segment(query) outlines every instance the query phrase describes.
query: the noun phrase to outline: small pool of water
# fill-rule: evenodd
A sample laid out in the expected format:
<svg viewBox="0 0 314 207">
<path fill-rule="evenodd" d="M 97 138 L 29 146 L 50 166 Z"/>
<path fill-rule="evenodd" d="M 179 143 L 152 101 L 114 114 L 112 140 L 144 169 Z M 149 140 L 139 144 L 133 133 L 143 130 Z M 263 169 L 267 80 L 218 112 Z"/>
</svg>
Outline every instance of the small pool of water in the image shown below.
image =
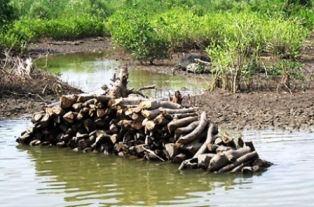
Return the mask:
<svg viewBox="0 0 314 207">
<path fill-rule="evenodd" d="M 104 84 L 109 84 L 114 73 L 118 73 L 117 69 L 120 65 L 120 62 L 112 59 L 107 59 L 105 55 L 100 53 L 79 53 L 77 54 L 73 54 L 50 56 L 47 60 L 43 58 L 36 61 L 37 65 L 42 68 L 46 67 L 50 71 L 56 74 L 59 74 L 62 80 L 86 92 L 101 92 L 100 87 Z M 172 95 L 174 91 L 179 90 L 185 95 L 199 94 L 209 88 L 209 83 L 205 79 L 197 78 L 191 78 L 168 75 L 142 70 L 138 70 L 130 70 L 129 75 L 129 88 L 133 88 L 137 89 L 145 86 L 152 85 L 156 85 L 156 90 L 146 90 L 144 93 L 150 97 L 157 98 L 168 96 L 169 91 Z"/>
<path fill-rule="evenodd" d="M 281 131 L 243 131 L 244 140 L 252 140 L 260 157 L 275 163 L 267 171 L 259 175 L 249 176 L 221 174 L 210 174 L 196 170 L 178 171 L 176 164 L 123 159 L 113 156 L 106 156 L 98 154 L 86 154 L 74 152 L 68 149 L 60 149 L 53 147 L 39 147 L 19 146 L 15 141 L 16 137 L 30 125 L 30 120 L 12 120 L 8 121 L 0 121 L 0 202 L 3 207 L 27 206 L 31 207 L 80 206 L 216 206 L 221 207 L 240 206 L 314 206 L 314 180 L 314 134 L 297 132 L 289 133 Z"/>
</svg>

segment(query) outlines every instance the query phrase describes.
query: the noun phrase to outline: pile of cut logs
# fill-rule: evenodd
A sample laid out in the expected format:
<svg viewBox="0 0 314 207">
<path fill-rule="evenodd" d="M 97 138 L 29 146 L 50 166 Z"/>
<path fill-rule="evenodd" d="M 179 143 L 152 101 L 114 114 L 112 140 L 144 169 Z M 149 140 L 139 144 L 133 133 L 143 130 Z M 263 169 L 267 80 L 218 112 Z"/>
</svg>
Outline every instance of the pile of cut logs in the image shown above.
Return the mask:
<svg viewBox="0 0 314 207">
<path fill-rule="evenodd" d="M 271 165 L 270 162 L 260 159 L 252 143 L 244 141 L 240 138 L 234 139 L 226 134 L 220 135 L 217 126 L 210 121 L 204 111 L 200 115 L 195 107 L 183 107 L 179 104 L 170 101 L 154 100 L 143 98 L 113 98 L 107 95 L 80 95 L 74 94 L 61 96 L 60 101 L 53 105 L 47 106 L 40 112 L 34 114 L 31 121 L 34 125 L 22 133 L 17 142 L 28 145 L 35 146 L 53 145 L 59 147 L 67 147 L 76 151 L 89 152 L 95 152 L 107 154 L 115 154 L 119 156 L 143 158 L 149 160 L 168 161 L 180 164 L 179 169 L 190 168 L 202 168 L 210 172 L 236 172 L 249 173 L 262 171 Z"/>
</svg>

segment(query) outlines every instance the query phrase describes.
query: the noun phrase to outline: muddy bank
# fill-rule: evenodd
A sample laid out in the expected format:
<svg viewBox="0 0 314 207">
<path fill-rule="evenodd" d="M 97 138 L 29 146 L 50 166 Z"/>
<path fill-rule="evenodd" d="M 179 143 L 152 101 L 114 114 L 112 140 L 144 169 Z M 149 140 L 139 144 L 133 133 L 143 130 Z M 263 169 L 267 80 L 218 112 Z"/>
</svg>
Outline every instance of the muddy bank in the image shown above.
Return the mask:
<svg viewBox="0 0 314 207">
<path fill-rule="evenodd" d="M 280 92 L 281 93 L 267 91 L 247 93 L 241 93 L 233 94 L 225 91 L 205 92 L 202 95 L 196 96 L 189 100 L 185 97 L 185 102 L 199 107 L 201 111 L 206 111 L 212 121 L 224 128 L 235 129 L 239 130 L 246 129 L 277 129 L 314 131 L 314 93 L 311 89 L 304 92 L 300 91 L 292 94 Z M 132 61 L 129 55 L 112 46 L 108 38 L 91 38 L 82 40 L 70 42 L 43 40 L 41 42 L 30 44 L 29 47 L 30 54 L 37 57 L 47 54 L 57 54 L 79 52 L 106 52 L 109 58 L 117 59 L 126 63 L 132 68 L 151 70 L 168 74 L 170 73 L 173 66 L 184 54 L 180 53 L 173 55 L 172 59 L 159 62 L 152 66 L 141 66 L 136 62 Z M 43 102 L 41 99 L 35 96 L 29 96 L 25 95 L 21 97 L 14 95 L 7 94 L 0 96 L 0 119 L 21 117 L 39 110 Z M 313 58 L 311 58 L 311 51 L 307 51 L 306 68 L 310 70 L 313 68 Z M 52 102 L 59 98 L 56 94 L 51 97 L 43 97 L 48 99 Z M 195 75 L 183 72 L 181 72 L 176 75 L 188 76 Z M 198 77 L 205 78 L 203 74 Z"/>
<path fill-rule="evenodd" d="M 291 94 L 285 93 L 261 92 L 234 94 L 225 92 L 215 91 L 217 92 L 207 92 L 202 95 L 195 97 L 195 104 L 202 110 L 206 111 L 212 121 L 225 128 L 240 130 L 247 129 L 280 129 L 289 130 L 314 131 L 314 91 L 309 91 Z"/>
</svg>

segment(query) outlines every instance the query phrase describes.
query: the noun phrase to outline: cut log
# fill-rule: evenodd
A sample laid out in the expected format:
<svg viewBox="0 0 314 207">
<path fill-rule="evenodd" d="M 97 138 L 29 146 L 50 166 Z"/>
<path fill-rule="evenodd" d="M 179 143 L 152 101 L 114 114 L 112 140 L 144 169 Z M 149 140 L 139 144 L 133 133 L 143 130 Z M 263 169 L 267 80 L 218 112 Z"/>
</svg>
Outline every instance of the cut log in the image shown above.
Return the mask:
<svg viewBox="0 0 314 207">
<path fill-rule="evenodd" d="M 216 148 L 216 153 L 219 153 L 231 150 L 234 150 L 232 148 L 228 146 L 220 145 L 218 145 L 220 146 L 216 145 L 217 146 L 219 147 Z"/>
<path fill-rule="evenodd" d="M 145 123 L 145 128 L 150 131 L 153 131 L 155 129 L 156 125 L 154 122 L 155 121 L 149 120 Z"/>
<path fill-rule="evenodd" d="M 189 165 L 190 165 L 192 159 L 198 158 L 199 155 L 203 154 L 206 150 L 208 145 L 212 140 L 216 131 L 216 126 L 212 124 L 210 124 L 210 125 L 207 132 L 207 136 L 205 141 L 199 149 L 194 155 L 191 159 L 185 160 L 182 162 L 178 169 L 181 170 L 185 168 Z"/>
<path fill-rule="evenodd" d="M 219 153 L 217 154 L 211 159 L 207 169 L 208 171 L 213 172 L 217 171 L 228 164 L 229 164 L 229 161 L 226 156 L 225 153 Z"/>
<path fill-rule="evenodd" d="M 224 152 L 228 160 L 231 162 L 235 161 L 236 159 L 250 152 L 251 152 L 251 148 L 247 146 L 246 147 L 240 148 L 236 150 L 229 150 L 225 152 Z"/>
<path fill-rule="evenodd" d="M 96 116 L 100 118 L 104 117 L 105 115 L 105 109 L 97 109 L 96 112 Z"/>
<path fill-rule="evenodd" d="M 197 117 L 198 116 L 197 113 L 183 113 L 179 114 L 173 114 L 173 119 L 179 119 L 187 117 Z"/>
<path fill-rule="evenodd" d="M 177 109 L 182 108 L 181 104 L 168 101 L 160 101 L 160 107 L 164 108 L 173 109 Z"/>
<path fill-rule="evenodd" d="M 186 134 L 192 131 L 198 126 L 200 122 L 199 121 L 195 121 L 193 122 L 188 125 L 184 127 L 177 128 L 175 131 L 176 138 L 177 137 L 178 137 L 183 134 Z"/>
<path fill-rule="evenodd" d="M 60 97 L 60 102 L 61 108 L 66 109 L 67 109 L 71 108 L 73 104 L 77 102 L 77 95 L 71 94 L 73 95 L 64 95 Z"/>
<path fill-rule="evenodd" d="M 88 94 L 87 94 L 79 94 L 77 97 L 77 102 L 82 102 L 82 103 L 94 98 L 97 99 L 98 102 L 107 103 L 108 103 L 111 98 L 105 95 Z"/>
<path fill-rule="evenodd" d="M 246 146 L 250 147 L 251 151 L 255 151 L 255 149 L 254 145 L 252 141 L 246 141 L 245 143 L 245 147 Z"/>
<path fill-rule="evenodd" d="M 218 171 L 219 173 L 223 172 L 227 172 L 231 171 L 236 167 L 250 160 L 251 160 L 255 159 L 254 160 L 258 158 L 258 155 L 256 151 L 252 152 L 250 152 L 243 155 L 230 164 L 227 165 L 222 168 Z"/>
<path fill-rule="evenodd" d="M 192 113 L 196 113 L 196 109 L 194 108 L 186 108 L 174 109 L 164 108 L 160 108 L 160 111 L 163 111 L 170 114 L 177 114 Z"/>
<path fill-rule="evenodd" d="M 141 113 L 145 118 L 150 119 L 150 120 L 155 118 L 161 113 L 159 109 L 155 109 L 153 110 L 142 110 Z"/>
<path fill-rule="evenodd" d="M 207 150 L 212 153 L 218 153 L 216 151 L 219 146 L 219 145 L 214 144 L 210 143 L 208 144 L 207 145 Z"/>
<path fill-rule="evenodd" d="M 70 111 L 68 112 L 65 114 L 64 113 L 63 119 L 68 123 L 72 124 L 75 120 L 77 114 L 73 113 L 75 112 Z"/>
<path fill-rule="evenodd" d="M 50 122 L 50 118 L 49 114 L 45 114 L 40 120 L 38 123 L 39 124 L 38 127 L 43 128 L 47 127 L 48 126 Z"/>
<path fill-rule="evenodd" d="M 236 144 L 234 140 L 226 133 L 224 133 L 221 137 L 221 138 L 223 142 L 226 146 L 230 146 L 232 148 L 236 148 L 237 145 Z"/>
<path fill-rule="evenodd" d="M 39 113 L 34 113 L 31 120 L 32 123 L 37 123 L 38 122 L 44 117 L 45 113 L 41 112 L 37 112 Z"/>
<path fill-rule="evenodd" d="M 170 160 L 174 158 L 172 157 L 175 157 L 179 152 L 177 146 L 173 143 L 169 143 L 165 144 L 165 149 Z"/>
<path fill-rule="evenodd" d="M 148 101 L 144 101 L 139 104 L 139 107 L 142 109 L 149 109 L 151 110 L 156 109 L 160 107 L 160 101 L 158 100 L 146 100 Z"/>
<path fill-rule="evenodd" d="M 204 130 L 207 126 L 208 125 L 208 121 L 207 116 L 205 112 L 202 112 L 200 119 L 200 123 L 199 124 L 193 131 L 186 135 L 179 138 L 179 141 L 178 139 L 177 143 L 181 143 L 183 144 L 188 143 L 197 138 Z"/>
<path fill-rule="evenodd" d="M 167 126 L 170 133 L 171 133 L 176 129 L 183 126 L 186 126 L 192 122 L 196 121 L 197 119 L 197 117 L 187 117 L 182 119 L 176 120 L 172 120 Z"/>
<path fill-rule="evenodd" d="M 182 151 L 187 152 L 189 153 L 187 154 L 193 155 L 198 151 L 203 144 L 204 143 L 201 143 L 199 139 L 196 139 L 191 142 L 186 144 L 181 145 L 180 148 Z"/>
<path fill-rule="evenodd" d="M 187 155 L 183 154 L 185 153 L 181 153 L 177 155 L 172 159 L 172 163 L 179 163 L 179 164 L 183 162 L 185 159 L 186 161 Z"/>
<path fill-rule="evenodd" d="M 160 126 L 167 125 L 170 121 L 169 119 L 162 114 L 159 114 L 154 120 L 154 122 L 155 124 Z"/>
<path fill-rule="evenodd" d="M 215 155 L 214 153 L 205 153 L 207 154 L 202 154 L 198 155 L 197 159 L 198 161 L 198 167 L 202 168 L 207 169 L 210 161 Z"/>
<path fill-rule="evenodd" d="M 84 127 L 85 128 L 87 132 L 91 132 L 91 131 L 95 130 L 95 123 L 92 119 L 88 118 L 89 119 L 84 119 L 83 123 Z"/>
</svg>

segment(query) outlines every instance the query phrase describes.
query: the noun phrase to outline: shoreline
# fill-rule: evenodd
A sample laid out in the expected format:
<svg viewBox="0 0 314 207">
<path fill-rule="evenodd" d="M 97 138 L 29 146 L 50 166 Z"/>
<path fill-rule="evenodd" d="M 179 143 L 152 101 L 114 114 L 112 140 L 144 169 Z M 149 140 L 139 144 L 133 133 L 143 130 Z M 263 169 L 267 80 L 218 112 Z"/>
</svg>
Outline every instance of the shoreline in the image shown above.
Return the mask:
<svg viewBox="0 0 314 207">
<path fill-rule="evenodd" d="M 194 96 L 188 101 L 186 97 L 183 101 L 191 102 L 198 107 L 200 111 L 205 111 L 212 122 L 217 123 L 220 127 L 233 130 L 260 129 L 264 130 L 268 129 L 273 130 L 303 131 L 314 132 L 314 91 L 310 89 L 303 91 L 298 91 L 291 94 L 283 92 L 269 91 L 246 92 L 233 94 L 226 91 L 218 90 L 211 92 L 206 90 L 203 94 Z M 132 61 L 129 55 L 122 52 L 110 44 L 110 39 L 106 38 L 85 38 L 87 39 L 72 41 L 59 41 L 43 40 L 37 43 L 33 43 L 29 45 L 30 54 L 37 57 L 45 55 L 45 51 L 49 49 L 50 55 L 61 54 L 84 52 L 105 52 L 108 58 L 122 61 L 123 64 L 127 64 L 132 69 L 142 69 L 167 74 L 171 74 L 171 69 L 174 65 L 183 55 L 183 53 L 175 54 L 171 60 L 165 60 L 151 66 L 147 65 L 139 65 L 137 61 Z M 27 95 L 20 97 L 8 94 L 4 95 L 0 95 L 0 120 L 13 119 L 21 119 L 29 116 L 42 108 L 43 101 L 35 97 L 27 97 Z M 207 75 L 197 75 L 188 73 L 181 71 L 176 76 L 189 76 L 204 77 Z M 58 100 L 59 96 L 55 94 L 43 97 L 53 102 Z M 307 58 L 306 68 L 313 68 L 314 63 L 313 57 L 310 62 Z M 64 91 L 65 94 L 72 93 L 76 90 L 71 90 Z"/>
</svg>

